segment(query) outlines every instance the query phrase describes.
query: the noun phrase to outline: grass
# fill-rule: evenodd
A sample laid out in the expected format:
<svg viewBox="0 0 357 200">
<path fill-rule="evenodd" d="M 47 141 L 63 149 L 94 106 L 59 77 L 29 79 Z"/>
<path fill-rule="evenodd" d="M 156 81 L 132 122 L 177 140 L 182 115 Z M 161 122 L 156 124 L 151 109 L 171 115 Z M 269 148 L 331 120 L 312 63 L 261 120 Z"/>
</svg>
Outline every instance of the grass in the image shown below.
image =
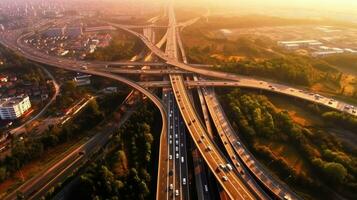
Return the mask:
<svg viewBox="0 0 357 200">
<path fill-rule="evenodd" d="M 310 173 L 310 171 L 307 164 L 302 157 L 298 151 L 293 147 L 284 143 L 273 142 L 261 139 L 257 139 L 256 142 L 260 145 L 266 146 L 270 148 L 274 154 L 278 157 L 282 157 L 288 164 L 290 166 L 295 169 L 298 173 L 304 172 L 308 174 Z"/>
</svg>

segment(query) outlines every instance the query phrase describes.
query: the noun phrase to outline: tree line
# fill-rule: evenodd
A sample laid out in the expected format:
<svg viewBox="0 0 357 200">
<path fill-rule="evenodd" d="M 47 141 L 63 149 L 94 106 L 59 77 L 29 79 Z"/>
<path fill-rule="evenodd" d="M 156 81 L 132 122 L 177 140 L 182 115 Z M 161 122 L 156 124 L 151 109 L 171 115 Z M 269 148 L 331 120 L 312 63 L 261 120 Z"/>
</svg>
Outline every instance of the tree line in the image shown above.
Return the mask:
<svg viewBox="0 0 357 200">
<path fill-rule="evenodd" d="M 154 137 L 151 131 L 151 125 L 154 123 L 153 118 L 153 111 L 149 110 L 145 105 L 133 114 L 130 118 L 116 133 L 109 147 L 105 147 L 109 150 L 102 159 L 96 162 L 93 162 L 86 172 L 80 176 L 80 180 L 75 191 L 71 191 L 71 197 L 78 199 L 148 199 L 152 193 L 150 189 L 152 182 L 152 176 L 150 167 L 153 163 L 152 156 L 152 145 L 154 141 Z"/>
<path fill-rule="evenodd" d="M 291 184 L 308 191 L 321 191 L 320 198 L 329 197 L 331 194 L 329 187 L 335 187 L 340 191 L 347 191 L 351 192 L 357 190 L 357 161 L 355 156 L 349 152 L 346 152 L 340 142 L 333 136 L 322 130 L 311 128 L 305 128 L 295 123 L 287 112 L 278 110 L 273 105 L 265 96 L 245 93 L 238 90 L 234 90 L 222 96 L 223 105 L 227 105 L 228 115 L 233 120 L 233 126 L 238 129 L 249 146 L 257 156 L 265 161 L 283 179 Z M 293 148 L 297 150 L 301 156 L 299 159 L 305 160 L 312 172 L 298 171 L 287 163 L 286 158 L 277 154 L 268 146 L 258 142 L 259 138 L 268 141 L 275 142 L 279 144 L 291 144 Z"/>
<path fill-rule="evenodd" d="M 17 171 L 21 169 L 25 165 L 33 161 L 42 157 L 49 149 L 65 143 L 76 137 L 81 137 L 100 123 L 109 112 L 109 110 L 113 111 L 119 104 L 116 103 L 118 99 L 123 99 L 123 97 L 119 97 L 107 96 L 97 102 L 96 100 L 91 100 L 84 110 L 63 126 L 56 125 L 51 127 L 38 137 L 29 137 L 22 140 L 18 137 L 12 139 L 11 150 L 11 154 L 7 156 L 2 160 L 0 162 L 0 182 L 2 182 L 13 175 Z M 113 103 L 108 103 L 109 100 Z"/>
</svg>

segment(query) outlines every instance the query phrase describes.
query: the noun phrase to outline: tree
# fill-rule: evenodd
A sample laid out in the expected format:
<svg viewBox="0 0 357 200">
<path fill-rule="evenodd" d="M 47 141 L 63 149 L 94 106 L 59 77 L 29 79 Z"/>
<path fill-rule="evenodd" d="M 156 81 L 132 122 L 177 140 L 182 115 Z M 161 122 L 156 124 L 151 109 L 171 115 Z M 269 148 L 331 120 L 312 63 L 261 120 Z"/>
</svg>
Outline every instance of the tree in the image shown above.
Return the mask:
<svg viewBox="0 0 357 200">
<path fill-rule="evenodd" d="M 7 176 L 7 172 L 6 167 L 2 166 L 1 168 L 0 166 L 0 182 L 5 180 Z"/>
<path fill-rule="evenodd" d="M 323 170 L 329 180 L 333 181 L 335 183 L 342 183 L 345 179 L 347 175 L 348 174 L 346 169 L 342 164 L 333 162 L 328 162 L 323 166 Z"/>
</svg>

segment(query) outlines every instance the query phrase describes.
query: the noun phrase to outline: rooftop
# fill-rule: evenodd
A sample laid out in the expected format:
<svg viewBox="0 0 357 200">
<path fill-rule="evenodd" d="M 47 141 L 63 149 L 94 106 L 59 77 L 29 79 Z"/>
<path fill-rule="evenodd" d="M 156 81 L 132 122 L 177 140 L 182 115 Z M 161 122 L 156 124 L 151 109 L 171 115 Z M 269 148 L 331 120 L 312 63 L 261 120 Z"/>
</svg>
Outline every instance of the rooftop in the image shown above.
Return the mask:
<svg viewBox="0 0 357 200">
<path fill-rule="evenodd" d="M 0 99 L 0 108 L 3 107 L 9 107 L 15 105 L 19 103 L 24 99 L 29 96 L 25 95 L 22 95 L 20 96 L 9 98 Z"/>
</svg>

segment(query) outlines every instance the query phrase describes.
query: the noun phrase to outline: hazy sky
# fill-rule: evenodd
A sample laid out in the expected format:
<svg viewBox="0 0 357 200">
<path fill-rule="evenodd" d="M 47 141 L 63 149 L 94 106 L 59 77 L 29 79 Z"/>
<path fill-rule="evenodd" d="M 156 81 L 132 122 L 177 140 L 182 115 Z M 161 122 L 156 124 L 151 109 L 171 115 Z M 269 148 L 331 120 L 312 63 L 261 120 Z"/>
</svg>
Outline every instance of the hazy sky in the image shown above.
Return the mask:
<svg viewBox="0 0 357 200">
<path fill-rule="evenodd" d="M 350 8 L 352 7 L 357 9 L 357 0 L 181 0 L 179 1 L 193 2 L 197 1 L 204 2 L 209 2 L 214 4 L 223 5 L 238 5 L 267 6 L 265 5 L 274 6 L 289 6 L 310 7 L 329 7 Z"/>
</svg>

